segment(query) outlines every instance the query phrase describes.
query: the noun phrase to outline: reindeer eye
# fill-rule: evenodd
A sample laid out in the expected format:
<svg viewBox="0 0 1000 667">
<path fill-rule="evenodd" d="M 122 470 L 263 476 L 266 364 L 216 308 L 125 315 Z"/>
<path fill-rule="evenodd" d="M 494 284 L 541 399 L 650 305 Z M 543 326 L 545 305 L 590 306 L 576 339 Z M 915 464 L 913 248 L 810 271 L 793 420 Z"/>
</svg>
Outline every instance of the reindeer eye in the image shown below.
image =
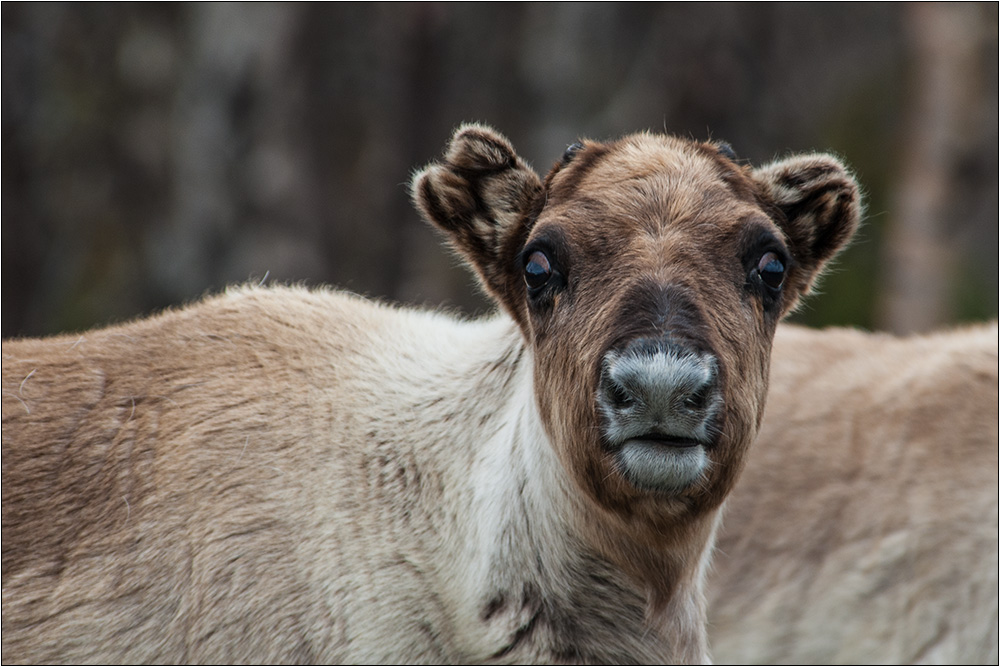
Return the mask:
<svg viewBox="0 0 1000 667">
<path fill-rule="evenodd" d="M 540 289 L 548 283 L 552 276 L 552 270 L 550 262 L 545 253 L 541 251 L 534 251 L 530 255 L 524 269 L 524 276 L 525 282 L 529 289 L 534 290 Z"/>
<path fill-rule="evenodd" d="M 768 287 L 775 290 L 779 289 L 783 284 L 785 276 L 785 265 L 777 254 L 773 252 L 767 252 L 761 258 L 758 263 L 757 270 L 762 282 Z"/>
</svg>

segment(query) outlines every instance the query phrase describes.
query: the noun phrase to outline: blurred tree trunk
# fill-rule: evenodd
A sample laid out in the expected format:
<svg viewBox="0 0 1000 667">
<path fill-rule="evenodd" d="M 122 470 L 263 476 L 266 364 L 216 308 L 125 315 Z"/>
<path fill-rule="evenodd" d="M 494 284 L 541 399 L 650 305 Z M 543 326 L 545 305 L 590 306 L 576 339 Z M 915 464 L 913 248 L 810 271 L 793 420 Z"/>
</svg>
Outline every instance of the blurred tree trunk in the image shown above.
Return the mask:
<svg viewBox="0 0 1000 667">
<path fill-rule="evenodd" d="M 951 278 L 953 274 L 954 254 L 953 236 L 948 228 L 948 194 L 952 189 L 961 142 L 962 118 L 961 107 L 975 81 L 974 62 L 980 30 L 976 8 L 965 4 L 915 3 L 906 5 L 904 21 L 912 51 L 912 82 L 903 122 L 900 177 L 892 197 L 893 206 L 884 247 L 883 278 L 885 290 L 879 315 L 881 328 L 904 334 L 928 330 L 950 319 Z"/>
</svg>

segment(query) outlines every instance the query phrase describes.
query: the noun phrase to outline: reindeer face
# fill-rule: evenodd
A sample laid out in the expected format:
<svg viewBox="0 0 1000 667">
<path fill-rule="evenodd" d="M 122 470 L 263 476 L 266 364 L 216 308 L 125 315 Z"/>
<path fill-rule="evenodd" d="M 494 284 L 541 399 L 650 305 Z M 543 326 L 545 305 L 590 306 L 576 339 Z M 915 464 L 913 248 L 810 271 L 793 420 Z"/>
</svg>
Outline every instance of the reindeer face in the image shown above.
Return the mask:
<svg viewBox="0 0 1000 667">
<path fill-rule="evenodd" d="M 414 196 L 428 219 L 449 233 L 453 244 L 472 263 L 490 293 L 517 322 L 534 352 L 536 397 L 542 419 L 564 465 L 581 488 L 603 507 L 627 515 L 644 506 L 661 511 L 717 507 L 734 482 L 761 419 L 766 392 L 770 345 L 777 322 L 808 289 L 823 263 L 851 236 L 859 218 L 857 187 L 839 163 L 825 155 L 794 158 L 757 171 L 737 166 L 718 146 L 641 133 L 613 143 L 575 143 L 543 182 L 515 154 L 506 139 L 478 125 L 458 129 L 443 162 L 429 167 L 415 179 Z"/>
</svg>

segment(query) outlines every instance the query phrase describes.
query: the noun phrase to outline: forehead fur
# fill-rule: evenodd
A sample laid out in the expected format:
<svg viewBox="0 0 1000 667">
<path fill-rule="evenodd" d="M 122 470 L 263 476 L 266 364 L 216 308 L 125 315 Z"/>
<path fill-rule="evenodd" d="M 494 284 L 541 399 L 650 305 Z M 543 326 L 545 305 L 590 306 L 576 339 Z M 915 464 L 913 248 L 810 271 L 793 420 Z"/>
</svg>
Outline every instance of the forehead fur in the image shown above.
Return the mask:
<svg viewBox="0 0 1000 667">
<path fill-rule="evenodd" d="M 637 222 L 660 225 L 665 219 L 673 221 L 703 213 L 709 209 L 725 206 L 733 214 L 732 207 L 759 209 L 763 201 L 749 174 L 749 169 L 738 166 L 720 153 L 716 146 L 662 135 L 641 133 L 610 143 L 587 142 L 566 165 L 556 165 L 546 180 L 549 206 L 555 207 L 562 203 L 598 200 L 614 208 L 616 214 L 632 218 Z"/>
<path fill-rule="evenodd" d="M 786 240 L 773 217 L 773 212 L 751 177 L 750 167 L 741 167 L 723 155 L 715 145 L 642 132 L 612 143 L 586 142 L 570 161 L 556 166 L 546 179 L 547 201 L 533 235 L 549 236 L 555 227 L 571 234 L 580 248 L 588 247 L 602 255 L 613 249 L 619 259 L 642 258 L 647 271 L 659 272 L 666 279 L 667 268 L 678 256 L 699 257 L 698 269 L 684 268 L 692 280 L 698 270 L 723 270 L 727 263 L 711 260 L 713 252 L 721 258 L 734 255 L 735 245 L 746 245 L 748 230 L 767 231 L 776 239 Z M 603 224 L 614 219 L 615 225 Z"/>
</svg>

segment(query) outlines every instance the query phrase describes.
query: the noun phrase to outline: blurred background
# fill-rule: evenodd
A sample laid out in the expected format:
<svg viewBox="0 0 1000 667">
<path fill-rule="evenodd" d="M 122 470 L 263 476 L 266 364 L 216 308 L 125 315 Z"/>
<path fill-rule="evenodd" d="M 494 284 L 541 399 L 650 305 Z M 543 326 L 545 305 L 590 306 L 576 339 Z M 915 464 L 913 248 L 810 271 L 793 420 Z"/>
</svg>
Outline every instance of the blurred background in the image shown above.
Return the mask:
<svg viewBox="0 0 1000 667">
<path fill-rule="evenodd" d="M 438 156 L 454 126 L 468 119 L 494 124 L 542 174 L 577 137 L 608 138 L 643 129 L 726 141 L 754 165 L 797 151 L 834 151 L 855 169 L 867 197 L 867 219 L 862 234 L 795 318 L 813 325 L 843 324 L 905 332 L 996 316 L 998 304 L 998 4 L 574 4 L 185 4 L 2 4 L 2 333 L 4 337 L 76 330 L 140 315 L 248 280 L 331 284 L 391 300 L 478 313 L 489 308 L 470 277 L 412 210 L 406 187 L 413 169 Z"/>
</svg>

